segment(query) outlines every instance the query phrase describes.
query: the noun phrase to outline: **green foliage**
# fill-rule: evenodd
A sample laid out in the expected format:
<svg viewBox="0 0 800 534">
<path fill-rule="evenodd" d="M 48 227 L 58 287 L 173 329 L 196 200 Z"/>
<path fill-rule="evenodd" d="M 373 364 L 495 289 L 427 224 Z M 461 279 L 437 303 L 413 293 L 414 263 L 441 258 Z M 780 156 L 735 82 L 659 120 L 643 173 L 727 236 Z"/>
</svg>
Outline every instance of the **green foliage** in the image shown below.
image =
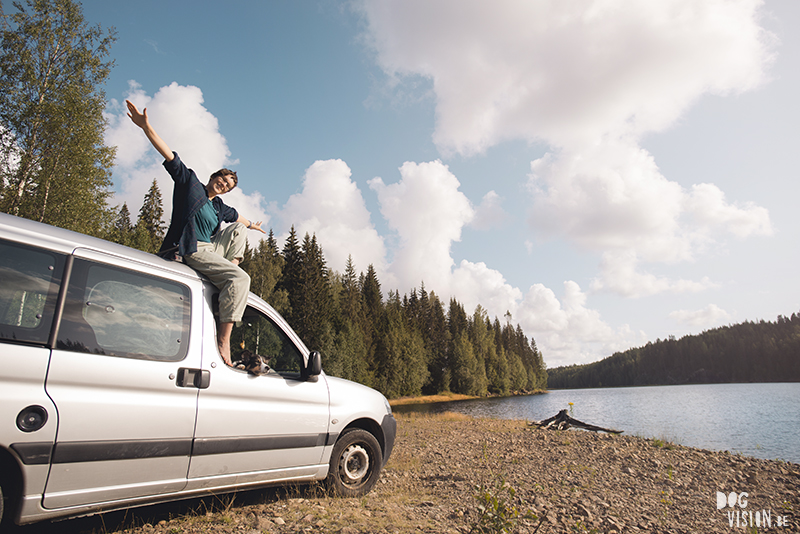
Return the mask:
<svg viewBox="0 0 800 534">
<path fill-rule="evenodd" d="M 598 362 L 557 368 L 549 371 L 548 381 L 551 387 L 560 388 L 612 387 L 700 383 L 777 382 L 800 382 L 800 315 L 793 314 L 789 317 L 779 316 L 776 322 L 750 322 L 708 330 L 698 335 L 686 336 L 677 340 L 673 337 L 613 355 Z"/>
<path fill-rule="evenodd" d="M 474 533 L 510 533 L 514 531 L 521 519 L 535 521 L 539 518 L 529 510 L 523 514 L 516 504 L 516 490 L 501 476 L 496 476 L 490 483 L 477 486 L 475 497 L 477 501 L 478 517 L 469 532 Z"/>
<path fill-rule="evenodd" d="M 271 229 L 266 240 L 260 239 L 257 249 L 253 250 L 247 246 L 241 266 L 251 277 L 251 291 L 268 302 L 280 313 L 284 313 L 288 306 L 289 301 L 287 291 L 279 287 L 278 284 L 281 278 L 285 262 L 278 248 Z"/>
<path fill-rule="evenodd" d="M 480 305 L 471 317 L 467 315 L 462 305 L 453 298 L 447 313 L 436 295 L 422 287 L 401 298 L 398 292 L 392 291 L 384 302 L 377 274 L 373 266 L 358 275 L 350 257 L 343 275 L 327 270 L 321 247 L 314 236 L 306 235 L 301 246 L 293 227 L 280 255 L 274 242 L 242 264 L 254 281 L 251 289 L 269 302 L 286 297 L 286 305 L 276 306 L 310 348 L 323 351 L 326 372 L 375 387 L 389 397 L 412 396 L 424 393 L 454 392 L 481 396 L 492 392 L 502 394 L 527 389 L 546 388 L 546 373 L 542 359 L 533 340 L 529 341 L 519 326 L 493 324 Z M 275 273 L 269 277 L 272 282 L 262 286 L 258 279 L 267 268 Z M 257 257 L 270 257 L 267 263 L 258 264 Z"/>
<path fill-rule="evenodd" d="M 277 287 L 287 295 L 288 301 L 283 311 L 284 316 L 290 323 L 294 324 L 294 313 L 293 308 L 297 305 L 297 301 L 299 297 L 299 289 L 301 285 L 300 274 L 301 253 L 299 244 L 294 226 L 292 226 L 283 248 L 282 255 L 284 261 L 282 270 Z"/>
<path fill-rule="evenodd" d="M 485 368 L 481 366 L 479 361 L 475 354 L 475 348 L 470 341 L 466 332 L 461 332 L 456 339 L 453 348 L 452 362 L 453 386 L 453 392 L 469 395 L 481 396 L 487 394 L 487 382 L 485 372 Z"/>
<path fill-rule="evenodd" d="M 109 234 L 105 239 L 127 246 L 133 246 L 133 227 L 131 223 L 130 214 L 127 204 L 124 202 L 117 215 L 114 223 Z"/>
<path fill-rule="evenodd" d="M 671 450 L 675 448 L 674 444 L 668 441 L 656 438 L 652 440 L 653 447 L 660 448 Z"/>
<path fill-rule="evenodd" d="M 360 328 L 348 319 L 344 319 L 341 326 L 337 332 L 335 341 L 332 349 L 326 352 L 325 371 L 328 374 L 372 386 L 374 385 L 374 374 L 370 370 L 370 366 L 367 359 L 366 336 Z"/>
<path fill-rule="evenodd" d="M 103 145 L 105 95 L 101 88 L 113 64 L 105 59 L 115 38 L 113 30 L 106 32 L 99 27 L 89 27 L 84 21 L 80 5 L 70 0 L 29 0 L 24 4 L 14 2 L 14 12 L 7 14 L 0 49 L 0 211 L 101 237 L 112 223 L 113 215 L 107 205 L 115 149 Z"/>
<path fill-rule="evenodd" d="M 495 332 L 485 310 L 478 304 L 469 325 L 470 339 L 475 351 L 479 367 L 482 360 L 485 372 L 488 391 L 494 394 L 508 395 L 510 390 L 509 364 L 502 346 L 498 355 L 498 348 L 495 342 Z"/>
<path fill-rule="evenodd" d="M 330 342 L 332 305 L 331 285 L 328 270 L 324 259 L 322 250 L 315 237 L 306 234 L 301 247 L 298 266 L 299 270 L 296 281 L 300 290 L 289 296 L 292 303 L 292 325 L 298 334 L 309 346 L 324 350 Z"/>
<path fill-rule="evenodd" d="M 376 358 L 379 363 L 378 372 L 379 380 L 376 386 L 389 397 L 416 396 L 421 394 L 423 386 L 428 378 L 428 369 L 424 360 L 425 356 L 424 344 L 421 333 L 407 324 L 398 298 L 395 293 L 388 303 L 379 328 L 379 338 L 376 354 Z"/>
<path fill-rule="evenodd" d="M 131 224 L 129 209 L 126 202 L 114 216 L 114 221 L 104 236 L 108 240 L 127 246 L 151 253 L 157 253 L 164 239 L 165 227 L 163 220 L 163 210 L 161 194 L 155 179 L 146 195 L 135 225 Z"/>
</svg>

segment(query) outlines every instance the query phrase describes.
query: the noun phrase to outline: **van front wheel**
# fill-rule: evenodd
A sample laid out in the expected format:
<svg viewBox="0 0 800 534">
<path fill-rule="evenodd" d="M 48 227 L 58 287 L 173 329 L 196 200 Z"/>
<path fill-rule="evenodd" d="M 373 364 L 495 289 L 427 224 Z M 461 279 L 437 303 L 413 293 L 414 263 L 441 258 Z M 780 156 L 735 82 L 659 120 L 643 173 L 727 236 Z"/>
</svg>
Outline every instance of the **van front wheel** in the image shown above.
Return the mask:
<svg viewBox="0 0 800 534">
<path fill-rule="evenodd" d="M 343 497 L 359 497 L 368 493 L 376 484 L 380 474 L 382 463 L 382 454 L 380 446 L 373 434 L 361 429 L 352 429 L 341 435 L 335 445 L 331 456 L 327 481 L 328 487 L 336 494 Z"/>
</svg>

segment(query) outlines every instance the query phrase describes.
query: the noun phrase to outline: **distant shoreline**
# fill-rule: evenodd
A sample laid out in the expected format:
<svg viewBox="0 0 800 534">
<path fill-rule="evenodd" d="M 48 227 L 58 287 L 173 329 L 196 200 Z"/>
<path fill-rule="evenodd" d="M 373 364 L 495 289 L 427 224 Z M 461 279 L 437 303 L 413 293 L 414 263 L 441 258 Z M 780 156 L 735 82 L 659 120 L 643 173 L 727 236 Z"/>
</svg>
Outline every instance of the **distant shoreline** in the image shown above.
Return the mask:
<svg viewBox="0 0 800 534">
<path fill-rule="evenodd" d="M 502 398 L 506 396 L 491 395 L 485 396 L 474 396 L 451 393 L 440 393 L 442 394 L 410 397 L 403 397 L 395 399 L 389 399 L 390 406 L 401 406 L 419 404 L 428 404 L 466 400 L 497 398 Z M 550 393 L 546 390 L 535 390 L 533 391 L 521 391 L 507 396 L 508 397 L 536 395 Z"/>
</svg>

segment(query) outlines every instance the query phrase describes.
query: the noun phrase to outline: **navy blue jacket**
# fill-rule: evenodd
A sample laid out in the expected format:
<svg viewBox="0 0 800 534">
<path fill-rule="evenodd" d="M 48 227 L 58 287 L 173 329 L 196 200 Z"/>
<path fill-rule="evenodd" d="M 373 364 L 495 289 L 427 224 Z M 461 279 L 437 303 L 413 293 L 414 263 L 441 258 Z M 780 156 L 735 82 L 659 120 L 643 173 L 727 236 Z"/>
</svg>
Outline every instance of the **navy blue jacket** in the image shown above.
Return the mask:
<svg viewBox="0 0 800 534">
<path fill-rule="evenodd" d="M 194 171 L 186 167 L 180 159 L 177 153 L 173 152 L 174 158 L 170 161 L 165 161 L 163 165 L 174 181 L 171 221 L 158 255 L 169 257 L 176 253 L 181 256 L 191 254 L 197 251 L 197 242 L 195 220 L 195 215 L 208 200 L 206 188 L 199 180 Z M 234 222 L 239 219 L 238 212 L 232 207 L 225 205 L 218 195 L 211 200 L 218 214 L 218 222 L 213 232 L 214 235 L 219 230 L 221 221 Z"/>
</svg>

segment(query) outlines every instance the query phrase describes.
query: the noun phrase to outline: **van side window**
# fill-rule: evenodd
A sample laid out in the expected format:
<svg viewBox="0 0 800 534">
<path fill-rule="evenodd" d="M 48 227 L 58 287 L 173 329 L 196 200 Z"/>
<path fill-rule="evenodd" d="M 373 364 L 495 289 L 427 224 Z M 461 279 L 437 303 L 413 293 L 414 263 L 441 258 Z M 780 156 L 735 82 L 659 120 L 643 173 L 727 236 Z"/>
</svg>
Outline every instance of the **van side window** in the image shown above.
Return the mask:
<svg viewBox="0 0 800 534">
<path fill-rule="evenodd" d="M 0 338 L 6 340 L 46 344 L 48 341 L 65 261 L 64 255 L 7 241 L 0 241 Z"/>
<path fill-rule="evenodd" d="M 248 306 L 245 312 L 241 323 L 236 324 L 232 333 L 231 343 L 232 359 L 236 361 L 245 349 L 264 357 L 271 369 L 279 373 L 300 374 L 303 364 L 303 358 L 300 351 L 283 330 L 268 318 L 253 308 Z"/>
<path fill-rule="evenodd" d="M 191 307 L 190 292 L 186 286 L 172 281 L 119 268 L 76 259 L 71 275 L 62 323 L 59 329 L 57 345 L 59 349 L 121 357 L 167 361 L 180 361 L 185 357 L 188 346 Z"/>
</svg>

